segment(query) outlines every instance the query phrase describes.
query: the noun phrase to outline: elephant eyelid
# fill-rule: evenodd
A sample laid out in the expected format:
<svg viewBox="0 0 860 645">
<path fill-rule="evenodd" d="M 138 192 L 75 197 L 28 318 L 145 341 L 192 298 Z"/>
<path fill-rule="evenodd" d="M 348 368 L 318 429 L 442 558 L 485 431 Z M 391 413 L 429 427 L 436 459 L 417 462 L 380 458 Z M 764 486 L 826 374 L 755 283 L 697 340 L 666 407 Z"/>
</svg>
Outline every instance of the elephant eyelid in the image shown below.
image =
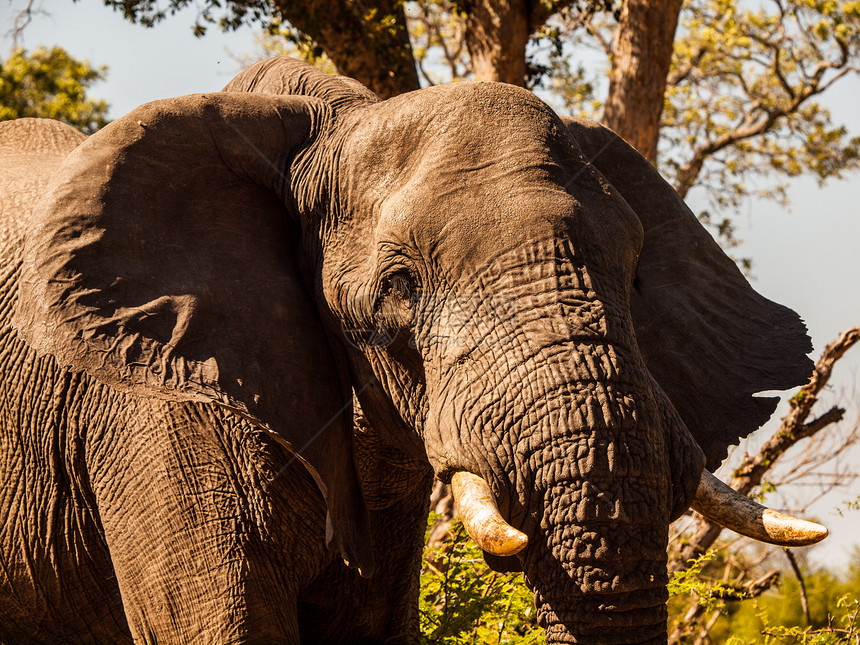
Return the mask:
<svg viewBox="0 0 860 645">
<path fill-rule="evenodd" d="M 378 302 L 381 302 L 391 296 L 402 302 L 413 301 L 417 293 L 417 282 L 412 271 L 405 267 L 401 266 L 389 271 L 380 278 L 379 285 L 380 285 Z"/>
<path fill-rule="evenodd" d="M 391 294 L 403 296 L 415 294 L 418 290 L 419 282 L 415 268 L 411 262 L 406 258 L 399 256 L 386 264 L 380 272 L 377 284 L 380 297 L 385 297 Z"/>
<path fill-rule="evenodd" d="M 417 282 L 412 271 L 402 265 L 398 265 L 389 268 L 380 278 L 378 282 L 377 296 L 374 305 L 374 315 L 378 324 L 385 328 L 391 329 L 408 327 L 411 323 L 413 309 L 418 297 Z"/>
</svg>

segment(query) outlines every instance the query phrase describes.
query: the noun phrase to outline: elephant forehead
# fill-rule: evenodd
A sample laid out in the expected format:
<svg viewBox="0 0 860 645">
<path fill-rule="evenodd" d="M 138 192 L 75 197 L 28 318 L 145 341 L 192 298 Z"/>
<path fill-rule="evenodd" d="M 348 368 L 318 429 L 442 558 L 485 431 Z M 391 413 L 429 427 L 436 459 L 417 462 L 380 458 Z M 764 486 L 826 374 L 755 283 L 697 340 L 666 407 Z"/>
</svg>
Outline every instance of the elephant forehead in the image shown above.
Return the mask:
<svg viewBox="0 0 860 645">
<path fill-rule="evenodd" d="M 348 167 L 357 178 L 383 184 L 397 178 L 403 181 L 420 171 L 424 177 L 437 176 L 444 178 L 452 174 L 460 176 L 488 168 L 511 170 L 535 161 L 549 161 L 565 148 L 566 137 L 561 123 L 551 109 L 526 90 L 496 83 L 465 83 L 426 89 L 373 105 L 362 111 L 345 147 Z"/>
<path fill-rule="evenodd" d="M 402 246 L 415 245 L 422 256 L 452 270 L 458 265 L 480 266 L 492 262 L 508 250 L 530 244 L 536 240 L 550 240 L 558 237 L 566 220 L 575 215 L 577 203 L 569 194 L 557 187 L 541 185 L 514 185 L 501 189 L 497 186 L 442 186 L 431 182 L 423 183 L 417 180 L 409 183 L 384 203 L 378 225 L 378 237 L 385 240 L 400 241 Z"/>
<path fill-rule="evenodd" d="M 573 151 L 553 112 L 529 92 L 503 84 L 473 83 L 427 89 L 378 104 L 366 110 L 345 146 L 341 179 L 346 179 L 347 192 L 354 205 L 399 217 L 428 214 L 431 209 L 439 213 L 436 222 L 445 222 L 459 210 L 465 209 L 473 216 L 506 222 L 522 220 L 525 213 L 535 210 L 527 204 L 553 192 L 564 191 L 572 175 L 585 164 Z"/>
<path fill-rule="evenodd" d="M 376 226 L 376 240 L 407 248 L 416 244 L 421 255 L 451 268 L 451 263 L 469 265 L 486 264 L 505 251 L 537 241 L 571 237 L 572 244 L 608 244 L 618 224 L 631 218 L 618 216 L 625 205 L 573 145 L 556 114 L 530 92 L 500 83 L 466 83 L 430 88 L 385 101 L 364 109 L 343 149 L 341 173 L 350 212 L 365 213 Z"/>
<path fill-rule="evenodd" d="M 463 226 L 471 233 L 479 233 L 484 226 L 499 233 L 510 226 L 514 231 L 535 226 L 546 231 L 546 225 L 557 226 L 562 219 L 573 215 L 578 206 L 577 200 L 564 190 L 563 186 L 543 173 L 501 169 L 487 169 L 485 176 L 466 178 L 450 173 L 422 173 L 412 178 L 382 201 L 380 225 L 402 222 L 413 231 L 424 227 L 433 232 L 450 225 Z"/>
<path fill-rule="evenodd" d="M 607 192 L 597 179 L 584 177 L 585 173 L 572 177 L 550 164 L 524 163 L 500 164 L 456 173 L 439 170 L 432 172 L 415 172 L 403 185 L 379 201 L 376 239 L 401 248 L 416 247 L 421 256 L 453 275 L 469 276 L 471 268 L 493 266 L 501 257 L 515 249 L 527 249 L 543 243 L 553 246 L 562 239 L 579 263 L 611 274 L 626 275 L 633 267 L 642 243 L 642 227 L 628 206 L 611 191 Z"/>
<path fill-rule="evenodd" d="M 481 125 L 488 123 L 502 124 L 507 122 L 530 123 L 540 127 L 549 127 L 553 123 L 558 123 L 557 117 L 551 108 L 528 90 L 503 83 L 487 82 L 465 82 L 432 87 L 406 94 L 369 106 L 367 113 L 372 119 L 378 115 L 391 130 L 396 130 L 399 124 L 435 121 L 441 131 L 464 132 L 471 128 L 481 130 Z"/>
</svg>

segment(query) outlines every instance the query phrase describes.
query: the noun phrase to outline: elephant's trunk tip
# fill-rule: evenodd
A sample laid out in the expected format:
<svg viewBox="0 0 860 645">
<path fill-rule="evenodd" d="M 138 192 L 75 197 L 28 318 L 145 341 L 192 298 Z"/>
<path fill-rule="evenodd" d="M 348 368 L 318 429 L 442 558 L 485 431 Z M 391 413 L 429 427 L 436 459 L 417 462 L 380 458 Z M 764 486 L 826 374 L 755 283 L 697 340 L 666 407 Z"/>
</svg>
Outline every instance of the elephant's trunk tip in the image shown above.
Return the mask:
<svg viewBox="0 0 860 645">
<path fill-rule="evenodd" d="M 698 488 L 691 507 L 709 520 L 743 535 L 764 542 L 786 547 L 805 546 L 817 543 L 827 537 L 829 529 L 819 524 L 786 515 L 762 506 L 728 486 L 705 469 L 702 474 Z"/>
<path fill-rule="evenodd" d="M 487 483 L 483 478 L 465 471 L 458 471 L 451 478 L 452 491 L 459 515 L 469 536 L 486 552 L 499 556 L 511 556 L 523 550 L 528 542 L 528 536 L 511 526 L 504 520 L 499 512 L 494 496 Z"/>
</svg>

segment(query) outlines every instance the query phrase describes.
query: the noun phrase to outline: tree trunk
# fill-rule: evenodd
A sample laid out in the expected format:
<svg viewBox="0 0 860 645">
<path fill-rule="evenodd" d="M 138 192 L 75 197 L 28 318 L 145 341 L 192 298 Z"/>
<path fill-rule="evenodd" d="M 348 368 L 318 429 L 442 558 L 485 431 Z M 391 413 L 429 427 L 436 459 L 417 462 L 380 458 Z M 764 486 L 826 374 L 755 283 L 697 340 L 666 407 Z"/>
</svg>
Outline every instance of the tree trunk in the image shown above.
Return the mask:
<svg viewBox="0 0 860 645">
<path fill-rule="evenodd" d="M 524 87 L 526 83 L 526 73 L 525 50 L 531 31 L 529 23 L 529 13 L 526 0 L 478 0 L 464 7 L 467 13 L 466 28 L 466 42 L 472 63 L 475 80 L 504 82 Z"/>
<path fill-rule="evenodd" d="M 608 99 L 605 105 L 603 121 L 620 135 L 652 163 L 656 163 L 660 116 L 663 108 L 667 77 L 671 61 L 675 33 L 682 0 L 626 0 L 622 8 L 616 43 L 614 47 Z"/>
<path fill-rule="evenodd" d="M 384 99 L 420 88 L 419 80 L 406 26 L 406 20 L 402 2 L 398 0 L 377 0 L 371 3 L 348 3 L 337 0 L 316 0 L 312 2 L 293 2 L 289 0 L 276 0 L 276 5 L 281 15 L 294 27 L 317 42 L 333 62 L 340 73 L 360 81 Z"/>
<path fill-rule="evenodd" d="M 344 2 L 340 0 L 318 0 L 314 2 L 297 2 L 293 0 L 275 0 L 280 13 L 291 25 L 317 42 L 336 65 L 340 73 L 358 79 L 383 98 L 389 97 L 419 88 L 419 79 L 407 31 L 403 0 L 372 0 L 368 2 Z M 505 82 L 524 87 L 527 81 L 526 48 L 530 35 L 552 15 L 564 7 L 572 4 L 572 0 L 555 0 L 547 2 L 528 0 L 462 0 L 457 7 L 466 14 L 466 42 L 470 55 L 476 80 Z"/>
</svg>

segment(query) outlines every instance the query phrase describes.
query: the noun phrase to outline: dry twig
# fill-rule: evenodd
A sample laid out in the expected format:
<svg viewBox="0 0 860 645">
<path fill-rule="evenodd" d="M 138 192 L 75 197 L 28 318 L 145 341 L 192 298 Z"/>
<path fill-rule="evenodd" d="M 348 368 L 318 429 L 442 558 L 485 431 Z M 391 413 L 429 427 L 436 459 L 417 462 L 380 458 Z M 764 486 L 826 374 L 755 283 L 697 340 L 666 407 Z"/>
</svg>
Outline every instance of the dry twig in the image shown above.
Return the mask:
<svg viewBox="0 0 860 645">
<path fill-rule="evenodd" d="M 784 552 L 798 581 L 799 585 L 801 604 L 805 620 L 807 626 L 811 626 L 811 617 L 809 609 L 807 592 L 804 578 L 797 562 L 796 558 L 791 550 L 786 548 Z"/>
<path fill-rule="evenodd" d="M 837 340 L 826 347 L 814 370 L 810 381 L 790 400 L 790 409 L 777 431 L 754 456 L 747 456 L 735 471 L 731 487 L 747 496 L 762 483 L 764 476 L 785 453 L 799 441 L 812 437 L 826 428 L 842 420 L 845 412 L 844 408 L 834 406 L 826 412 L 810 421 L 807 420 L 821 392 L 830 379 L 834 365 L 850 348 L 860 340 L 860 327 L 854 327 L 844 332 Z M 697 529 L 687 544 L 682 548 L 678 557 L 672 564 L 673 571 L 685 568 L 687 561 L 708 550 L 715 543 L 723 528 L 700 517 Z"/>
</svg>

